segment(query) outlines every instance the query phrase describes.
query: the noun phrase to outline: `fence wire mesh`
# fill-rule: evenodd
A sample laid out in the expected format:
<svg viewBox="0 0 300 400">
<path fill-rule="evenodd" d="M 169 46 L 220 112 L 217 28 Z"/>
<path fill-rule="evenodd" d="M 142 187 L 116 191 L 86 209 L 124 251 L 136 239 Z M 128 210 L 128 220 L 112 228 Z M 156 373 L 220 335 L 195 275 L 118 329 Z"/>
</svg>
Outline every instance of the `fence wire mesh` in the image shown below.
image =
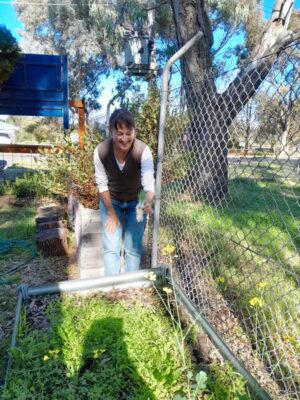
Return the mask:
<svg viewBox="0 0 300 400">
<path fill-rule="evenodd" d="M 165 135 L 158 254 L 158 262 L 168 262 L 162 249 L 170 243 L 177 249 L 172 268 L 176 282 L 209 322 L 235 355 L 273 398 L 288 399 L 300 399 L 300 307 L 300 259 L 299 255 L 300 237 L 300 83 L 299 44 L 294 44 L 270 62 L 266 61 L 259 69 L 247 65 L 243 73 L 231 71 L 215 81 L 211 73 L 196 83 L 170 90 Z M 257 82 L 263 77 L 264 81 L 258 87 Z"/>
<path fill-rule="evenodd" d="M 38 148 L 32 153 L 30 146 L 22 145 L 24 153 L 23 151 L 22 154 L 16 146 L 10 145 L 11 149 L 7 149 L 5 145 L 0 146 L 0 183 L 4 181 L 14 180 L 21 175 L 25 173 L 31 173 L 36 171 L 45 168 L 46 159 L 46 155 L 38 152 Z M 46 146 L 40 146 L 42 151 Z M 38 147 L 38 145 L 34 147 Z"/>
</svg>

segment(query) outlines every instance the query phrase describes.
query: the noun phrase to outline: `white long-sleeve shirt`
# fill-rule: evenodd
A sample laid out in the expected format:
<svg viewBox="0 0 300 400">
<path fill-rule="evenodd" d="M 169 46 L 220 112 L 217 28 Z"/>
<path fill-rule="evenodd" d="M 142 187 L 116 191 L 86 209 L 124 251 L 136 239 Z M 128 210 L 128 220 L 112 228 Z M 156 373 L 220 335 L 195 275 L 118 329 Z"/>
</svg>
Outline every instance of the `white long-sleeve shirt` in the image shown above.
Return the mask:
<svg viewBox="0 0 300 400">
<path fill-rule="evenodd" d="M 154 185 L 155 187 L 154 178 L 154 170 L 153 159 L 152 154 L 150 149 L 147 145 L 142 153 L 141 162 L 141 181 L 144 191 L 147 192 L 149 191 L 154 192 Z M 103 165 L 99 157 L 97 147 L 94 152 L 94 157 L 95 177 L 96 183 L 100 194 L 101 193 L 109 190 L 108 187 L 108 178 Z M 126 163 L 119 163 L 117 159 L 115 159 L 121 171 L 122 171 Z"/>
</svg>

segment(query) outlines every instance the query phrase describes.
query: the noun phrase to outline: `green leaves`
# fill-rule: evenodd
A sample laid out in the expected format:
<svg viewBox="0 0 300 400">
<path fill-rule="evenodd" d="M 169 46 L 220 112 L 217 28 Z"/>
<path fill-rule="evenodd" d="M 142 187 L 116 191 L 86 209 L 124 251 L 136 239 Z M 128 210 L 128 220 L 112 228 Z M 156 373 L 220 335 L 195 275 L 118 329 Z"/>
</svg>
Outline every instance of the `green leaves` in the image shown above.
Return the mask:
<svg viewBox="0 0 300 400">
<path fill-rule="evenodd" d="M 16 40 L 8 29 L 4 25 L 0 25 L 0 86 L 7 80 L 14 69 L 15 65 L 19 58 L 20 54 L 20 49 L 18 45 Z"/>
<path fill-rule="evenodd" d="M 198 372 L 195 377 L 192 371 L 188 371 L 187 376 L 189 384 L 190 382 L 196 382 L 191 384 L 190 384 L 189 395 L 188 397 L 177 394 L 174 398 L 174 400 L 195 400 L 197 399 L 197 395 L 207 388 L 206 383 L 208 378 L 206 372 L 202 371 Z"/>
<path fill-rule="evenodd" d="M 110 293 L 110 300 L 101 295 L 94 295 L 89 298 L 68 297 L 48 307 L 47 314 L 51 327 L 47 332 L 38 331 L 31 327 L 25 334 L 21 334 L 18 340 L 18 348 L 15 352 L 15 359 L 19 362 L 13 363 L 8 388 L 5 394 L 6 400 L 19 398 L 19 386 L 23 388 L 24 398 L 32 398 L 30 391 L 35 390 L 40 400 L 51 398 L 86 398 L 87 390 L 90 397 L 113 400 L 121 397 L 131 399 L 170 399 L 177 392 L 186 392 L 187 385 L 180 355 L 175 344 L 172 325 L 159 304 L 150 292 L 143 291 L 143 294 L 137 295 L 132 292 L 128 298 L 113 299 L 118 293 Z M 64 395 L 60 394 L 63 387 Z"/>
<path fill-rule="evenodd" d="M 202 371 L 200 371 L 196 376 L 196 388 L 199 390 L 204 390 L 206 387 L 207 376 L 206 372 Z"/>
</svg>

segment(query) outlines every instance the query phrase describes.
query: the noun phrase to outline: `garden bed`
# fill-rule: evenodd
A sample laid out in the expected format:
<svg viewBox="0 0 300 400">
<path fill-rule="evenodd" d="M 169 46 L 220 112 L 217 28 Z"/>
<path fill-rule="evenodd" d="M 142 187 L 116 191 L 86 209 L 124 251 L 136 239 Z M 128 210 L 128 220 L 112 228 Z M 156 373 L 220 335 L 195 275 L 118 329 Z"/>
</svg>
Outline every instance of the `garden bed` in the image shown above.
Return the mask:
<svg viewBox="0 0 300 400">
<path fill-rule="evenodd" d="M 17 286 L 21 283 L 25 283 L 29 285 L 37 285 L 49 282 L 54 282 L 67 279 L 74 279 L 78 276 L 75 260 L 74 250 L 71 245 L 67 256 L 59 257 L 44 258 L 38 253 L 35 254 L 35 258 L 32 259 L 32 249 L 35 249 L 35 236 L 36 232 L 35 217 L 38 207 L 47 203 L 50 199 L 18 199 L 11 195 L 9 196 L 0 196 L 0 238 L 6 241 L 13 240 L 21 241 L 26 240 L 26 245 L 19 247 L 14 246 L 6 252 L 0 253 L 0 366 L 0 393 L 4 378 L 5 369 L 12 332 L 15 315 L 15 309 L 17 301 Z M 23 266 L 10 274 L 6 273 L 11 269 L 20 265 Z"/>
<path fill-rule="evenodd" d="M 169 316 L 153 288 L 141 289 L 113 290 L 105 294 L 99 293 L 83 297 L 73 295 L 36 297 L 30 300 L 23 311 L 17 341 L 17 347 L 12 351 L 13 361 L 6 390 L 3 399 L 103 399 L 107 400 L 130 399 L 179 399 L 251 399 L 246 393 L 244 380 L 225 363 L 221 366 L 214 362 L 204 365 L 201 356 L 194 347 L 196 342 L 196 334 L 194 329 L 190 329 L 187 335 L 183 328 L 179 330 Z M 184 351 L 180 344 L 181 331 L 186 336 Z M 198 394 L 194 393 L 197 387 Z M 163 292 L 166 297 L 170 295 Z"/>
</svg>

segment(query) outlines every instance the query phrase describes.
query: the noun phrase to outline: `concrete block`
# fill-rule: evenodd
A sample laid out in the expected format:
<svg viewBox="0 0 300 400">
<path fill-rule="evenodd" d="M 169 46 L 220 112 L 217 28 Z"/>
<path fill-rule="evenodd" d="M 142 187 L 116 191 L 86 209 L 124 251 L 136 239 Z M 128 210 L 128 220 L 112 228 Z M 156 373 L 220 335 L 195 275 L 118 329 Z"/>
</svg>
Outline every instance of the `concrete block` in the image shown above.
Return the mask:
<svg viewBox="0 0 300 400">
<path fill-rule="evenodd" d="M 81 247 L 78 253 L 78 256 L 80 257 L 80 261 L 81 260 L 89 259 L 102 260 L 103 256 L 103 251 L 102 246 L 98 245 L 100 246 L 94 247 Z"/>
<path fill-rule="evenodd" d="M 100 231 L 95 233 L 83 233 L 81 236 L 81 241 L 80 243 L 82 247 L 95 247 L 102 246 L 102 240 Z"/>
<path fill-rule="evenodd" d="M 101 277 L 105 276 L 104 275 L 104 268 L 100 268 L 96 269 L 84 269 L 80 270 L 80 278 L 83 279 L 91 279 Z"/>
</svg>

